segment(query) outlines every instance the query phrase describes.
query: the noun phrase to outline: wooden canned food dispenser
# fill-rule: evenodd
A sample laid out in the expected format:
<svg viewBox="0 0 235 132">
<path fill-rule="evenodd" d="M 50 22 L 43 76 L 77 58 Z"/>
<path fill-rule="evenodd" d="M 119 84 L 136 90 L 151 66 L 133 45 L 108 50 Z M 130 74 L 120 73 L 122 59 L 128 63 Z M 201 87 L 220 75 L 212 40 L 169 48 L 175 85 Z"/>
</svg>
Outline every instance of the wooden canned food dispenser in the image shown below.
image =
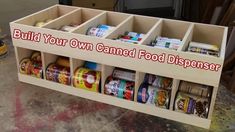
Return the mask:
<svg viewBox="0 0 235 132">
<path fill-rule="evenodd" d="M 21 60 L 30 56 L 34 51 L 38 51 L 41 57 L 42 73 L 41 78 L 20 73 L 18 69 L 18 76 L 20 81 L 54 90 L 92 100 L 124 108 L 156 116 L 167 119 L 205 128 L 209 128 L 210 126 L 212 115 L 224 60 L 225 50 L 227 35 L 227 27 L 181 21 L 137 15 L 77 7 L 60 5 L 55 5 L 48 8 L 25 17 L 10 23 L 12 39 L 15 49 L 17 64 L 19 70 Z M 181 80 L 185 81 L 212 86 L 212 92 L 210 100 L 208 118 L 203 118 L 192 115 L 174 111 L 174 103 Z M 146 73 L 172 78 L 173 82 L 171 88 L 169 105 L 169 109 L 165 109 L 137 102 L 137 93 Z M 134 101 L 122 99 L 104 94 L 104 87 L 106 80 L 112 73 L 115 67 L 127 69 L 134 71 L 135 78 Z M 96 92 L 73 87 L 73 80 L 74 72 L 78 67 L 82 66 L 85 61 L 95 62 L 100 65 L 101 83 L 99 84 L 101 88 L 100 92 Z M 67 57 L 69 60 L 67 64 L 69 67 L 66 72 L 70 72 L 70 76 L 68 73 L 66 84 L 58 83 L 48 80 L 46 74 L 48 65 L 57 61 L 58 56 Z M 216 45 L 219 49 L 219 56 L 214 56 L 189 52 L 187 50 L 191 41 Z M 180 39 L 181 43 L 177 50 L 147 46 L 158 36 Z M 87 36 L 87 30 L 91 27 L 96 27 L 101 24 L 105 24 L 114 27 L 101 37 Z M 125 33 L 128 32 L 137 32 L 145 35 L 135 44 L 127 42 L 114 40 Z M 63 25 L 77 25 L 72 28 L 65 27 L 67 32 L 59 30 Z M 23 65 L 31 64 L 29 60 Z M 60 79 L 64 79 L 62 73 Z M 39 66 L 35 66 L 36 71 Z"/>
</svg>

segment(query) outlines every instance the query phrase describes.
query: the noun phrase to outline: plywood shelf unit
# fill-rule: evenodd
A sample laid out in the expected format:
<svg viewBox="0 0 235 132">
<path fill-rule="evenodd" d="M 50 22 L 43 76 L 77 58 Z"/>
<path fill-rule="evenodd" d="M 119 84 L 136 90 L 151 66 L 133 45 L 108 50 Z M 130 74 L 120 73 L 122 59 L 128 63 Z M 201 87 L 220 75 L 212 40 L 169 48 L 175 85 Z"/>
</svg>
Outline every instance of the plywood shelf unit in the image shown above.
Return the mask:
<svg viewBox="0 0 235 132">
<path fill-rule="evenodd" d="M 70 58 L 71 77 L 76 68 L 82 65 L 84 61 L 91 61 L 101 64 L 101 72 L 102 76 L 101 83 L 101 93 L 96 93 L 73 87 L 73 85 L 64 85 L 46 80 L 44 75 L 43 79 L 36 78 L 18 73 L 19 80 L 23 82 L 43 87 L 92 100 L 97 101 L 156 116 L 180 122 L 205 128 L 209 128 L 222 68 L 224 59 L 226 42 L 227 31 L 226 27 L 187 22 L 167 19 L 150 17 L 106 11 L 84 8 L 60 5 L 56 5 L 43 10 L 10 23 L 13 43 L 15 47 L 16 57 L 18 67 L 21 60 L 26 57 L 29 57 L 33 51 L 40 51 L 42 56 L 43 70 L 44 74 L 49 63 L 54 62 L 57 56 L 64 56 Z M 181 80 L 213 86 L 209 115 L 208 119 L 198 117 L 173 111 L 173 107 L 174 101 L 179 84 Z M 173 78 L 173 83 L 171 93 L 170 109 L 168 110 L 142 104 L 137 102 L 137 91 L 144 78 L 145 73 L 153 74 Z M 103 86 L 107 77 L 112 74 L 114 67 L 124 68 L 136 71 L 135 82 L 135 90 L 134 101 L 129 101 L 110 96 L 104 94 Z M 203 43 L 216 44 L 220 49 L 220 57 L 211 56 L 186 52 L 188 45 L 190 41 L 203 42 Z M 146 46 L 158 36 L 182 39 L 182 45 L 177 51 L 173 50 L 158 48 Z M 186 66 L 174 63 L 168 63 L 169 54 L 181 58 L 185 61 L 187 60 L 219 65 L 218 70 L 213 69 L 202 69 L 192 66 Z M 134 44 L 113 40 L 127 31 L 133 31 L 146 34 L 138 44 Z M 97 26 L 100 24 L 106 24 L 116 27 L 101 38 L 88 36 L 86 34 L 87 29 L 93 26 Z M 119 55 L 106 52 L 102 49 L 112 47 L 135 52 L 134 56 L 128 55 Z M 77 27 L 69 32 L 57 31 L 61 26 L 70 24 L 75 23 L 79 24 Z M 157 60 L 151 60 L 148 55 L 164 55 L 164 63 Z M 48 19 L 54 19 L 40 27 L 35 27 L 34 24 L 39 21 L 44 21 Z M 57 38 L 67 40 L 65 44 L 55 43 Z M 21 34 L 32 34 L 26 38 L 22 38 Z M 44 36 L 50 36 L 52 40 L 47 42 Z M 40 34 L 39 41 L 32 36 Z M 81 47 L 81 44 L 85 44 L 85 47 Z"/>
</svg>

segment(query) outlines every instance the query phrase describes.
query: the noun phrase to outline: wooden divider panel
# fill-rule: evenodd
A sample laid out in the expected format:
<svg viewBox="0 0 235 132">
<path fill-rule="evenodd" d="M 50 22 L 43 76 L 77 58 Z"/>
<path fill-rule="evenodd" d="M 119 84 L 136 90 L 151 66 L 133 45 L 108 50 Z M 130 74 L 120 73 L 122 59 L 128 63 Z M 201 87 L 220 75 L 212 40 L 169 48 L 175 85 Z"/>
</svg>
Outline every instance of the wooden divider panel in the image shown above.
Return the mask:
<svg viewBox="0 0 235 132">
<path fill-rule="evenodd" d="M 135 86 L 135 90 L 134 101 L 137 102 L 137 97 L 139 88 L 142 83 L 144 79 L 145 73 L 141 72 L 136 72 Z"/>
<path fill-rule="evenodd" d="M 171 91 L 170 104 L 170 110 L 173 110 L 174 106 L 174 103 L 175 99 L 178 89 L 180 82 L 180 80 L 174 79 L 173 78 L 172 90 Z"/>
<path fill-rule="evenodd" d="M 54 6 L 53 6 L 41 11 L 28 16 L 23 18 L 16 21 L 14 22 L 21 24 L 33 26 L 37 23 L 35 22 L 44 21 L 45 21 L 49 19 L 54 20 L 57 18 L 58 18 L 67 14 L 72 11 L 77 9 L 78 8 L 68 6 L 56 5 Z"/>
<path fill-rule="evenodd" d="M 126 19 L 127 19 L 129 15 L 116 13 L 114 12 L 103 12 L 103 14 L 101 14 L 95 18 L 91 21 L 86 23 L 87 24 L 82 25 L 81 27 L 74 31 L 72 32 L 86 35 L 87 31 L 90 27 L 96 27 L 101 24 L 103 24 L 115 27 L 115 28 L 120 24 Z M 116 29 L 109 31 L 109 33 L 108 34 L 114 31 Z"/>
<path fill-rule="evenodd" d="M 72 32 L 81 26 L 81 24 L 82 24 L 93 18 L 103 12 L 101 11 L 89 9 L 78 9 L 76 10 L 75 10 L 69 13 L 68 14 L 61 17 L 55 21 L 51 23 L 47 24 L 44 26 L 43 27 L 43 28 L 47 28 L 59 30 L 62 26 L 74 24 L 79 25 L 72 30 L 69 32 Z"/>
<path fill-rule="evenodd" d="M 104 88 L 107 77 L 111 76 L 113 72 L 114 68 L 113 66 L 103 65 L 102 64 L 102 68 L 101 73 L 102 71 L 101 80 L 101 93 L 104 93 Z"/>
</svg>

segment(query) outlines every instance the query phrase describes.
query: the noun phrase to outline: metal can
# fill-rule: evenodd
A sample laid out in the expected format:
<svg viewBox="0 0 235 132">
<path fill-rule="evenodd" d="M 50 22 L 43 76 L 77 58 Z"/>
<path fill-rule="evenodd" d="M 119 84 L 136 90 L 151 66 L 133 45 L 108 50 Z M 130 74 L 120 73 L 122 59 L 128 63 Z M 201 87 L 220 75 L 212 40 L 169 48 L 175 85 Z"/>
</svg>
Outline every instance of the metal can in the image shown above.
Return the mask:
<svg viewBox="0 0 235 132">
<path fill-rule="evenodd" d="M 113 30 L 115 27 L 103 24 L 99 25 L 98 24 L 97 28 L 101 28 L 107 30 Z"/>
<path fill-rule="evenodd" d="M 169 89 L 171 89 L 172 84 L 173 80 L 172 78 L 169 78 L 155 75 L 151 74 L 146 74 L 144 80 L 144 82 L 158 88 Z"/>
<path fill-rule="evenodd" d="M 129 81 L 135 81 L 135 71 L 128 70 L 119 68 L 115 68 L 113 71 L 113 74 L 112 74 L 114 78 L 123 79 Z"/>
<path fill-rule="evenodd" d="M 119 38 L 118 40 L 125 42 L 136 44 L 138 44 L 138 41 L 133 40 L 129 39 Z"/>
<path fill-rule="evenodd" d="M 86 68 L 97 71 L 101 71 L 101 64 L 100 64 L 93 62 L 89 61 L 85 61 L 84 66 Z"/>
<path fill-rule="evenodd" d="M 41 53 L 37 51 L 33 52 L 30 58 L 26 58 L 22 60 L 21 61 L 19 65 L 19 72 L 23 74 L 29 75 L 39 78 L 43 78 L 42 62 L 41 59 Z"/>
<path fill-rule="evenodd" d="M 19 72 L 23 74 L 30 75 L 31 75 L 31 69 L 32 63 L 30 59 L 28 58 L 24 58 L 26 59 L 22 59 L 19 65 Z"/>
<path fill-rule="evenodd" d="M 120 79 L 114 78 L 111 76 L 107 78 L 104 88 L 104 93 L 108 95 L 117 96 L 115 97 L 122 98 L 128 100 L 132 100 L 133 102 L 134 98 L 134 89 L 135 83 L 133 82 Z"/>
<path fill-rule="evenodd" d="M 78 25 L 79 27 L 79 24 L 75 23 L 70 23 L 72 24 L 62 26 L 59 30 L 66 32 L 68 32 L 75 29 Z"/>
<path fill-rule="evenodd" d="M 85 68 L 77 68 L 79 69 L 75 70 L 73 78 L 73 86 L 77 88 L 81 88 L 87 90 L 95 92 L 99 92 L 100 91 L 100 87 L 101 73 L 100 71 L 96 71 Z"/>
<path fill-rule="evenodd" d="M 131 40 L 140 41 L 142 40 L 145 35 L 145 34 L 133 32 L 126 32 L 127 37 L 128 36 L 131 36 Z"/>
<path fill-rule="evenodd" d="M 142 83 L 138 91 L 137 100 L 138 102 L 143 103 L 150 105 L 154 105 L 158 107 L 169 109 L 170 92 L 168 90 L 164 89 L 157 88 L 145 83 Z"/>
<path fill-rule="evenodd" d="M 76 28 L 76 27 L 68 25 L 64 25 L 66 26 L 62 26 L 59 30 L 66 32 L 68 32 Z"/>
<path fill-rule="evenodd" d="M 206 118 L 208 117 L 209 107 L 209 100 L 208 98 L 204 98 L 202 97 L 196 96 L 181 92 L 178 92 L 175 100 L 174 109 L 176 111 L 194 115 L 202 118 Z"/>
<path fill-rule="evenodd" d="M 193 52 L 203 54 L 210 55 L 218 57 L 219 55 L 219 47 L 217 45 L 213 45 L 204 43 L 192 42 L 190 42 L 189 45 L 188 50 L 189 52 Z"/>
<path fill-rule="evenodd" d="M 34 26 L 37 27 L 41 27 L 45 25 L 45 22 L 41 21 L 37 21 L 39 22 L 36 22 Z"/>
<path fill-rule="evenodd" d="M 194 83 L 183 81 L 181 81 L 179 89 L 179 91 L 186 93 L 191 94 L 202 97 L 211 97 L 212 91 L 212 87 L 210 86 L 200 84 Z"/>
<path fill-rule="evenodd" d="M 70 85 L 70 68 L 57 65 L 54 63 L 53 63 L 49 65 L 46 70 L 46 79 L 52 81 L 67 85 Z"/>
<path fill-rule="evenodd" d="M 32 61 L 31 65 L 32 63 L 31 71 L 31 75 L 38 78 L 43 78 L 43 72 L 42 67 L 42 63 L 37 61 Z"/>
<path fill-rule="evenodd" d="M 98 28 L 92 27 L 87 30 L 87 35 L 91 36 L 102 37 L 107 33 L 107 29 L 102 28 Z"/>
</svg>

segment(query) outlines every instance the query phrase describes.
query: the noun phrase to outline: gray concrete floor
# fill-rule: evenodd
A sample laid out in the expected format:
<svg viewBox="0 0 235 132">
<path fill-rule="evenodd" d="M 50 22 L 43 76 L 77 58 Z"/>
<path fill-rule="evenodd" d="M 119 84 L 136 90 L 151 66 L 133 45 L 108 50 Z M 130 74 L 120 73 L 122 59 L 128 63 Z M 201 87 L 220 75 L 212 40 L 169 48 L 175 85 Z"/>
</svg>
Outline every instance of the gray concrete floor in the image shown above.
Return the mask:
<svg viewBox="0 0 235 132">
<path fill-rule="evenodd" d="M 15 56 L 10 40 L 6 40 L 9 44 L 9 53 L 7 57 L 0 60 L 0 132 L 10 132 L 14 131 L 19 132 L 52 132 L 56 131 L 63 132 L 76 132 L 80 131 L 85 132 L 91 132 L 95 131 L 102 132 L 108 132 L 112 131 L 116 132 L 123 131 L 129 131 L 150 132 L 154 131 L 165 132 L 182 132 L 186 131 L 191 132 L 202 132 L 207 130 L 187 125 L 140 113 L 96 102 L 46 89 L 41 87 L 31 85 L 19 82 L 17 76 L 17 72 Z M 220 131 L 235 132 L 235 95 L 233 95 L 223 87 L 221 86 L 218 93 L 218 98 L 217 98 L 210 131 Z M 26 15 L 41 9 L 57 2 L 58 1 L 40 0 L 39 1 L 33 0 L 0 0 L 1 9 L 0 10 L 0 27 L 4 27 L 4 32 L 9 33 L 9 29 L 8 22 Z"/>
</svg>

